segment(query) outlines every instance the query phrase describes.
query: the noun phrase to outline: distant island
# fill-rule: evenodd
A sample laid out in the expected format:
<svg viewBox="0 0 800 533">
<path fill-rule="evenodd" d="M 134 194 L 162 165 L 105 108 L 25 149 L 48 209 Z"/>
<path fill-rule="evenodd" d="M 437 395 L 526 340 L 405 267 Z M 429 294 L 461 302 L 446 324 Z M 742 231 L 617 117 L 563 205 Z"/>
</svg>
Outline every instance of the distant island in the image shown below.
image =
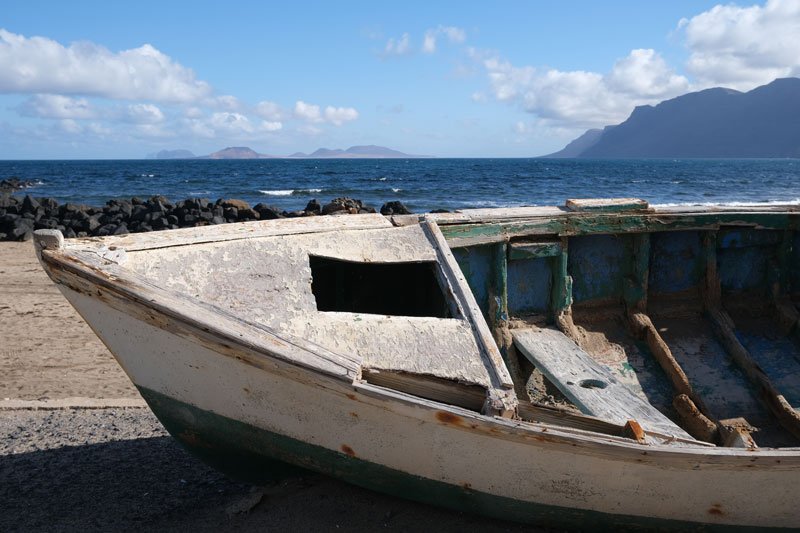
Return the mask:
<svg viewBox="0 0 800 533">
<path fill-rule="evenodd" d="M 714 88 L 688 94 L 656 104 L 636 107 L 628 119 L 618 125 L 589 130 L 558 152 L 543 157 L 554 158 L 800 158 L 800 78 L 784 78 L 744 93 L 726 88 Z"/>
<path fill-rule="evenodd" d="M 197 157 L 191 151 L 183 149 L 176 150 L 162 150 L 156 153 L 152 154 L 148 154 L 148 159 L 191 159 Z"/>
<path fill-rule="evenodd" d="M 248 147 L 229 147 L 205 156 L 196 156 L 188 150 L 163 150 L 155 154 L 151 154 L 148 158 L 163 159 L 294 159 L 316 159 L 320 158 L 331 159 L 407 158 L 428 158 L 433 156 L 407 154 L 402 152 L 381 146 L 371 145 L 361 145 L 343 149 L 334 149 L 320 148 L 309 154 L 298 152 L 285 156 L 278 156 L 259 153 Z"/>
</svg>

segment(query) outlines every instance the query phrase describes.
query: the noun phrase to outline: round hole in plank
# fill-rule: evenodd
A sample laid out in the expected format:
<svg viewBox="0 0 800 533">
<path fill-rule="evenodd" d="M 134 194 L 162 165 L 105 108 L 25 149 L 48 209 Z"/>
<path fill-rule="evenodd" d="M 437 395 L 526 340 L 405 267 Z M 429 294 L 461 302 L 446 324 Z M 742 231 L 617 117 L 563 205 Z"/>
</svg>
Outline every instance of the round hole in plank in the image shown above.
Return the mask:
<svg viewBox="0 0 800 533">
<path fill-rule="evenodd" d="M 603 389 L 607 387 L 607 383 L 601 380 L 597 379 L 584 379 L 577 383 L 582 387 L 589 389 Z"/>
</svg>

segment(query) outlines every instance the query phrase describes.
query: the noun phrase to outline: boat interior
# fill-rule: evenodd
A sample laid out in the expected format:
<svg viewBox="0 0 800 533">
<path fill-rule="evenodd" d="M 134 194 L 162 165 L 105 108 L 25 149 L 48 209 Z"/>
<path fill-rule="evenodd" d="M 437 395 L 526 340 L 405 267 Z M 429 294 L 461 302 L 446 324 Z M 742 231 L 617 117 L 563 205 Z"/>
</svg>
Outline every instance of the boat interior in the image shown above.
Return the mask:
<svg viewBox="0 0 800 533">
<path fill-rule="evenodd" d="M 641 199 L 606 201 L 570 201 L 560 208 L 526 208 L 387 218 L 377 215 L 339 217 L 336 227 L 277 221 L 272 232 L 246 238 L 147 244 L 134 235 L 115 240 L 116 248 L 127 250 L 119 265 L 171 292 L 208 303 L 249 322 L 352 358 L 359 368 L 359 378 L 373 385 L 487 414 L 592 431 L 645 442 L 653 435 L 683 445 L 765 448 L 800 446 L 800 339 L 798 333 L 800 294 L 800 241 L 795 213 L 786 208 L 747 210 L 654 209 Z"/>
</svg>

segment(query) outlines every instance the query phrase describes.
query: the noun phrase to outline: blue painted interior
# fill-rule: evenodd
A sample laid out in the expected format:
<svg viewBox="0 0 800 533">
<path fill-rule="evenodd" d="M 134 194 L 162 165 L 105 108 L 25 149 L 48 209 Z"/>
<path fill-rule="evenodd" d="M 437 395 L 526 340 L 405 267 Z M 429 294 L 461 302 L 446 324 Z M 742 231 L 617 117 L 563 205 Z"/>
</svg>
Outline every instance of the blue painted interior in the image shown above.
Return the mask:
<svg viewBox="0 0 800 533">
<path fill-rule="evenodd" d="M 508 305 L 510 314 L 540 313 L 545 312 L 549 309 L 550 294 L 552 286 L 552 258 L 538 258 L 509 261 L 507 269 L 508 283 Z"/>
<path fill-rule="evenodd" d="M 718 237 L 718 248 L 717 253 L 718 269 L 722 290 L 736 292 L 746 290 L 750 291 L 757 290 L 767 291 L 772 273 L 777 266 L 777 248 L 782 233 L 774 231 L 748 229 L 720 230 Z"/>
<path fill-rule="evenodd" d="M 622 299 L 622 294 L 624 274 L 631 267 L 625 263 L 630 260 L 626 255 L 626 236 L 608 235 L 589 235 L 570 238 L 568 246 L 568 272 L 573 278 L 573 302 L 578 303 L 594 300 Z"/>
<path fill-rule="evenodd" d="M 747 349 L 754 360 L 766 374 L 776 388 L 794 408 L 800 409 L 800 349 L 791 337 L 781 335 L 774 324 L 767 324 L 761 323 L 757 329 L 745 331 L 737 330 L 737 337 Z"/>
<path fill-rule="evenodd" d="M 650 291 L 657 293 L 673 293 L 687 290 L 702 284 L 705 276 L 705 259 L 702 252 L 702 237 L 699 231 L 686 231 L 684 232 L 651 233 L 651 247 L 650 266 L 648 284 Z"/>
<path fill-rule="evenodd" d="M 493 285 L 494 275 L 494 247 L 489 245 L 464 248 L 454 248 L 452 251 L 484 316 L 489 316 L 489 289 Z"/>
</svg>

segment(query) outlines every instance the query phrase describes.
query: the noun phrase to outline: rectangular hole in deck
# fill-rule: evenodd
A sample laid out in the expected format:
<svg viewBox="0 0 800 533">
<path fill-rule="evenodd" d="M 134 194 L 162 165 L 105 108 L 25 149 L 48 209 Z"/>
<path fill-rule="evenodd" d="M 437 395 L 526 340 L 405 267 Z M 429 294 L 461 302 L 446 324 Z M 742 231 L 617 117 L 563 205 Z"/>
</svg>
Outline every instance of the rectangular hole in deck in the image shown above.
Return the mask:
<svg viewBox="0 0 800 533">
<path fill-rule="evenodd" d="M 312 276 L 312 291 L 316 300 L 317 310 L 402 316 L 447 318 L 451 317 L 448 305 L 435 273 L 436 262 L 398 263 L 358 263 L 311 255 L 309 259 Z"/>
</svg>

